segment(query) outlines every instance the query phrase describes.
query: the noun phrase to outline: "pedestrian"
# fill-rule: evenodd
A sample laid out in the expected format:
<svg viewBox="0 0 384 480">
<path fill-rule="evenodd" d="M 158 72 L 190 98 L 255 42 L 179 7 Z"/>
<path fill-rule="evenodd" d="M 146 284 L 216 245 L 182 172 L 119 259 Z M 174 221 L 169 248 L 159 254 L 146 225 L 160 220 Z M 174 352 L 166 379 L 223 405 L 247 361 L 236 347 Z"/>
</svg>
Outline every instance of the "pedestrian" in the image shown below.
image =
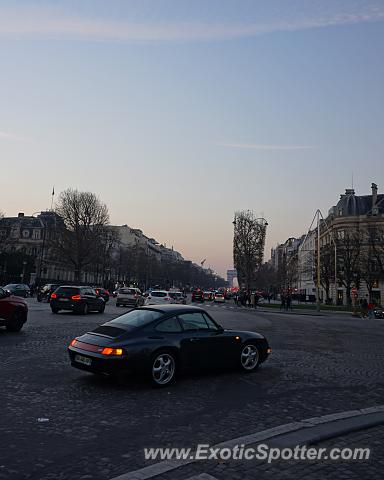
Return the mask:
<svg viewBox="0 0 384 480">
<path fill-rule="evenodd" d="M 256 294 L 257 293 L 253 292 L 251 294 L 251 306 L 252 308 L 256 308 Z"/>
<path fill-rule="evenodd" d="M 370 303 L 368 305 L 368 318 L 374 318 L 374 313 L 375 305 L 371 300 Z"/>
<path fill-rule="evenodd" d="M 281 294 L 281 301 L 280 310 L 285 310 L 286 308 L 286 298 L 284 294 Z"/>
<path fill-rule="evenodd" d="M 259 294 L 258 296 L 256 292 L 255 295 L 255 307 L 253 308 L 257 309 L 259 300 L 260 299 Z"/>
<path fill-rule="evenodd" d="M 364 299 L 362 299 L 360 303 L 361 307 L 361 314 L 362 318 L 366 318 L 368 315 L 368 303 L 365 297 Z"/>
<path fill-rule="evenodd" d="M 292 310 L 292 299 L 291 295 L 288 295 L 286 299 L 286 310 Z"/>
</svg>

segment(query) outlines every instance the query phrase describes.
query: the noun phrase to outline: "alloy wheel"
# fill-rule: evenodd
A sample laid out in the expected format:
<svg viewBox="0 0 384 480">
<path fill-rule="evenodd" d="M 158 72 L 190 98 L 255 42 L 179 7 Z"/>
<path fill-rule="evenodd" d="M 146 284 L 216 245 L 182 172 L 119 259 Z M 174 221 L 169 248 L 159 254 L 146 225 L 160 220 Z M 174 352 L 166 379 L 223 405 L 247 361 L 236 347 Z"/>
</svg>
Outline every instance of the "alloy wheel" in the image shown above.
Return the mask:
<svg viewBox="0 0 384 480">
<path fill-rule="evenodd" d="M 161 353 L 155 357 L 152 366 L 152 378 L 156 385 L 165 385 L 171 382 L 174 377 L 175 371 L 175 361 L 173 357 L 168 353 Z"/>
<path fill-rule="evenodd" d="M 249 371 L 253 370 L 257 367 L 259 360 L 259 353 L 258 349 L 255 345 L 251 344 L 247 344 L 242 348 L 241 355 L 241 365 L 244 370 Z"/>
</svg>

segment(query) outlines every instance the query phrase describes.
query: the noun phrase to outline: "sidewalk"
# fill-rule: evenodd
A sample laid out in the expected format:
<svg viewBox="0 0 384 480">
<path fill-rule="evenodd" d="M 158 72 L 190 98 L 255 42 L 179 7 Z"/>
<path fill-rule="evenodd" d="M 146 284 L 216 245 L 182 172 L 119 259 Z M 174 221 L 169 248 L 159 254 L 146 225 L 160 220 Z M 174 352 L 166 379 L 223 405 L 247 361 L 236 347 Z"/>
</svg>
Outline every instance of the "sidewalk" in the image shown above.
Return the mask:
<svg viewBox="0 0 384 480">
<path fill-rule="evenodd" d="M 331 316 L 340 315 L 346 317 L 357 318 L 361 318 L 358 314 L 358 316 L 353 315 L 353 312 L 348 311 L 332 310 L 320 310 L 320 312 L 315 309 L 305 309 L 295 308 L 293 306 L 292 310 L 282 310 L 277 307 L 269 307 L 264 304 L 259 305 L 256 309 L 248 307 L 242 306 L 238 306 L 234 304 L 226 305 L 227 308 L 232 308 L 247 311 L 252 311 L 266 313 L 291 314 L 299 315 L 320 316 Z"/>
</svg>

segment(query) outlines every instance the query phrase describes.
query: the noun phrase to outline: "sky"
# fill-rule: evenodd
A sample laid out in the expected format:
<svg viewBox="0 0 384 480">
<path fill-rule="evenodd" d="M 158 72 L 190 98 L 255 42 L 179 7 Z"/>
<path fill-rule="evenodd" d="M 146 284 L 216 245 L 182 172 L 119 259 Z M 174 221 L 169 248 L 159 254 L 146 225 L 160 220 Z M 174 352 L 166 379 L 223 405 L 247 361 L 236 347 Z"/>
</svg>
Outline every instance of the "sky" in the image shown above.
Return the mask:
<svg viewBox="0 0 384 480">
<path fill-rule="evenodd" d="M 10 217 L 20 212 L 30 214 L 50 207 L 53 185 L 56 201 L 59 193 L 69 187 L 95 192 L 109 208 L 111 224 L 127 224 L 181 252 L 185 258 L 210 266 L 223 276 L 232 266 L 233 212 L 248 209 L 268 221 L 265 259 L 269 258 L 270 248 L 290 237 L 305 234 L 318 207 L 325 215 L 352 181 L 357 194 L 369 194 L 372 181 L 384 192 L 383 132 L 384 116 L 384 0 L 112 0 L 0 1 L 0 210 Z"/>
</svg>

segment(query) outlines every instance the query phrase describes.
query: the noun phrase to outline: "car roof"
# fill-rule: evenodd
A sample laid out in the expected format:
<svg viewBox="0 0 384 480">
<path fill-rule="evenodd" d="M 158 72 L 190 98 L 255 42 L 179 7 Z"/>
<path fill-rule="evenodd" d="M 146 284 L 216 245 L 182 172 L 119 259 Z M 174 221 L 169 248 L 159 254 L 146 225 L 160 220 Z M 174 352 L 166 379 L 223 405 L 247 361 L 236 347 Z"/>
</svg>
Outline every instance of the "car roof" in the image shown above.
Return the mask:
<svg viewBox="0 0 384 480">
<path fill-rule="evenodd" d="M 94 288 L 86 285 L 59 285 L 60 288 Z"/>
</svg>

